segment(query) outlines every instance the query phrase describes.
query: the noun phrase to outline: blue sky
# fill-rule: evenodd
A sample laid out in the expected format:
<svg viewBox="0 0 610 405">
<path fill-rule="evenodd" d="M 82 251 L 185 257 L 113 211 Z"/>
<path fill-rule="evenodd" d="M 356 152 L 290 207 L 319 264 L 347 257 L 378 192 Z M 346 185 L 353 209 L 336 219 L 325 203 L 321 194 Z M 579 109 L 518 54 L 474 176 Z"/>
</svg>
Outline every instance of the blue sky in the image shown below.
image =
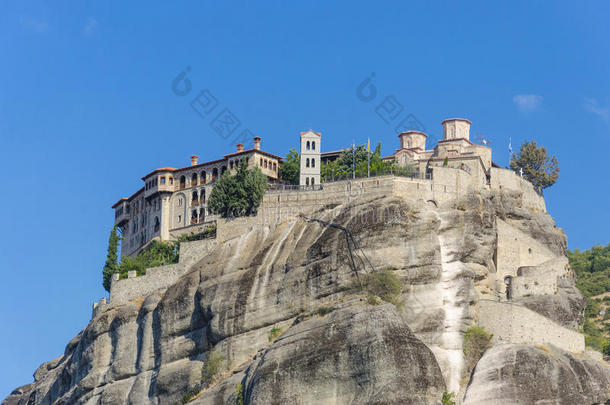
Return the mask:
<svg viewBox="0 0 610 405">
<path fill-rule="evenodd" d="M 610 145 L 610 27 L 606 21 L 610 6 L 603 2 L 509 2 L 501 6 L 492 2 L 348 2 L 184 2 L 179 4 L 163 2 L 34 2 L 2 1 L 0 5 L 0 168 L 4 176 L 0 210 L 3 230 L 0 234 L 0 323 L 4 332 L 0 334 L 0 399 L 19 385 L 28 383 L 37 365 L 62 354 L 66 343 L 88 323 L 92 302 L 105 294 L 101 286 L 101 272 L 113 217 L 111 204 L 141 187 L 140 177 L 158 166 L 187 166 L 191 153 L 209 161 L 234 150 L 234 143 L 218 136 L 210 126 L 211 118 L 197 115 L 189 104 L 195 94 L 206 89 L 241 121 L 241 127 L 261 137 L 264 150 L 283 155 L 297 145 L 299 131 L 312 128 L 323 133 L 323 150 L 333 150 L 355 142 L 380 141 L 387 155 L 399 144 L 393 129 L 375 114 L 375 106 L 391 95 L 404 106 L 404 115 L 413 114 L 431 135 L 439 137 L 443 118 L 464 117 L 473 121 L 471 135 L 490 139 L 495 162 L 507 164 L 509 136 L 515 149 L 525 140 L 535 139 L 557 156 L 561 167 L 559 182 L 545 192 L 549 211 L 567 232 L 570 249 L 610 243 L 608 152 Z M 374 72 L 378 97 L 367 104 L 356 97 L 356 87 Z M 180 97 L 170 90 L 173 79 L 188 66 L 192 92 Z"/>
</svg>

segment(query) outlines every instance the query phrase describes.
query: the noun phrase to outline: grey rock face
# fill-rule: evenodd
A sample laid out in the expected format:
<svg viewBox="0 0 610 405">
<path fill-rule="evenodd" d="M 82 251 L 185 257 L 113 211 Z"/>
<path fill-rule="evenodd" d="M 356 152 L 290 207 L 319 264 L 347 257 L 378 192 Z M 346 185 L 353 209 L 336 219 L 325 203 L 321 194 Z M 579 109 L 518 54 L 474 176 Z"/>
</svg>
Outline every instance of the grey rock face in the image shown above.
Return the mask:
<svg viewBox="0 0 610 405">
<path fill-rule="evenodd" d="M 568 353 L 555 349 L 542 349 L 530 346 L 516 345 L 495 346 L 487 351 L 477 365 L 465 396 L 464 405 L 497 405 L 512 404 L 516 405 L 545 404 L 567 405 L 580 404 L 605 404 L 610 391 L 610 369 L 593 360 L 579 359 Z"/>
<path fill-rule="evenodd" d="M 286 332 L 248 369 L 246 382 L 247 404 L 285 404 L 289 403 L 330 405 L 339 404 L 436 404 L 445 389 L 444 381 L 439 367 L 431 351 L 413 335 L 391 304 L 380 306 L 359 305 L 338 310 L 323 318 L 315 318 L 297 325 Z"/>
<path fill-rule="evenodd" d="M 397 313 L 393 306 L 346 305 L 360 295 L 357 276 L 371 271 L 361 251 L 353 250 L 355 270 L 343 231 L 294 218 L 275 226 L 244 227 L 238 237 L 226 241 L 204 256 L 164 293 L 156 292 L 98 314 L 67 346 L 64 355 L 39 367 L 34 383 L 18 388 L 2 405 L 114 404 L 155 405 L 180 403 L 184 393 L 201 387 L 201 370 L 213 353 L 222 355 L 228 370 L 216 384 L 203 392 L 193 404 L 236 404 L 236 386 L 243 384 L 245 404 L 282 403 L 378 404 L 431 403 L 440 399 L 443 390 L 457 391 L 464 378 L 461 345 L 464 331 L 475 322 L 475 306 L 481 297 L 491 298 L 496 280 L 494 258 L 497 242 L 495 218 L 501 217 L 561 255 L 565 248 L 565 237 L 548 215 L 522 209 L 509 194 L 471 193 L 466 200 L 438 207 L 423 201 L 396 198 L 360 199 L 312 215 L 347 227 L 376 269 L 390 269 L 405 283 L 404 309 Z M 573 280 L 567 280 L 562 293 L 551 299 L 554 307 L 563 311 L 564 324 L 578 325 L 582 310 L 577 304 L 581 296 L 573 287 Z M 326 317 L 314 317 L 295 323 L 321 306 L 340 307 Z M 581 371 L 601 387 L 605 377 L 587 364 Z M 529 296 L 533 309 L 544 313 L 548 297 Z M 274 324 L 282 327 L 284 334 L 270 344 L 269 333 Z M 570 384 L 578 384 L 578 378 L 567 375 Z M 468 390 L 476 389 L 475 379 Z M 595 386 L 582 386 L 595 392 Z"/>
</svg>

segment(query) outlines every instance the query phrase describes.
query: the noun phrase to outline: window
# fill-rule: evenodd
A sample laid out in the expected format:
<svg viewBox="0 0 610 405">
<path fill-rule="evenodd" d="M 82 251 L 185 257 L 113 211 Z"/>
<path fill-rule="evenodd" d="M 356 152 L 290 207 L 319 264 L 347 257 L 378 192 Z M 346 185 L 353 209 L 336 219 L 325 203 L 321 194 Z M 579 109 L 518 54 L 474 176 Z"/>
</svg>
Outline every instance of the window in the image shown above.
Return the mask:
<svg viewBox="0 0 610 405">
<path fill-rule="evenodd" d="M 191 205 L 196 205 L 198 202 L 198 193 L 195 189 L 192 194 L 192 200 Z"/>
<path fill-rule="evenodd" d="M 264 168 L 267 168 L 268 166 L 268 161 L 266 160 L 264 160 Z"/>
<path fill-rule="evenodd" d="M 185 181 L 185 176 L 181 176 L 180 179 L 180 189 L 181 189 L 185 188 L 186 180 Z"/>
<path fill-rule="evenodd" d="M 263 160 L 264 159 L 260 158 L 260 165 L 258 166 L 263 167 Z"/>
<path fill-rule="evenodd" d="M 178 198 L 178 206 L 182 206 L 183 201 L 182 198 Z"/>
<path fill-rule="evenodd" d="M 221 174 L 224 174 L 226 172 L 227 168 L 226 166 L 222 166 L 221 170 Z"/>
<path fill-rule="evenodd" d="M 312 150 L 315 150 L 316 149 L 316 145 L 315 141 L 312 141 Z"/>
<path fill-rule="evenodd" d="M 315 158 L 312 158 L 311 161 L 311 167 L 315 167 Z"/>
<path fill-rule="evenodd" d="M 216 180 L 218 176 L 218 168 L 214 168 L 212 172 L 212 181 Z"/>
<path fill-rule="evenodd" d="M 315 180 L 312 176 L 311 181 L 311 185 L 313 186 L 315 182 Z"/>
<path fill-rule="evenodd" d="M 309 178 L 306 178 L 306 185 L 309 186 Z"/>
<path fill-rule="evenodd" d="M 178 215 L 178 223 L 181 223 L 182 219 L 181 215 Z"/>
<path fill-rule="evenodd" d="M 197 185 L 198 181 L 198 177 L 197 173 L 193 173 L 191 177 L 191 186 L 193 186 Z"/>
<path fill-rule="evenodd" d="M 200 203 L 203 204 L 205 203 L 205 189 L 201 189 L 200 194 Z"/>
<path fill-rule="evenodd" d="M 276 171 L 277 171 L 277 163 L 274 162 L 273 165 L 273 170 Z"/>
<path fill-rule="evenodd" d="M 306 167 L 310 167 L 310 161 L 308 157 L 306 160 Z"/>
<path fill-rule="evenodd" d="M 161 185 L 165 185 L 166 183 L 166 179 L 165 177 L 161 177 L 160 179 L 161 181 Z"/>
<path fill-rule="evenodd" d="M 169 177 L 170 186 L 171 185 L 173 185 L 173 177 Z"/>
<path fill-rule="evenodd" d="M 206 178 L 206 171 L 202 171 L 201 174 L 201 184 L 205 184 L 207 179 Z"/>
<path fill-rule="evenodd" d="M 310 150 L 310 141 L 307 141 L 306 144 L 306 150 Z"/>
</svg>

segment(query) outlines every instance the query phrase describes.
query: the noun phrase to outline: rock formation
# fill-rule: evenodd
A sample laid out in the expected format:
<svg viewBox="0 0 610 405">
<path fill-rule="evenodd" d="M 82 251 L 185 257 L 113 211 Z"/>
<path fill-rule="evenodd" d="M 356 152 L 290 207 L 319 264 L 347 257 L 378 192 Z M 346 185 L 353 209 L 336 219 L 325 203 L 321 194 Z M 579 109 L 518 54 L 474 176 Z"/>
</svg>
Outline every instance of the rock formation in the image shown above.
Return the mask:
<svg viewBox="0 0 610 405">
<path fill-rule="evenodd" d="M 534 265 L 565 255 L 566 238 L 546 213 L 524 207 L 517 192 L 482 190 L 440 203 L 408 195 L 365 195 L 307 212 L 307 218 L 316 218 L 346 227 L 351 231 L 356 247 L 341 229 L 293 215 L 271 224 L 242 225 L 235 237 L 224 240 L 205 252 L 172 286 L 97 313 L 86 328 L 68 344 L 63 355 L 43 365 L 34 373 L 35 382 L 15 390 L 2 405 L 67 404 L 177 404 L 189 400 L 198 405 L 242 404 L 438 404 L 444 391 L 453 391 L 466 404 L 601 403 L 610 398 L 610 369 L 603 363 L 544 344 L 513 344 L 514 335 L 499 335 L 470 376 L 465 368 L 462 345 L 465 329 L 478 322 L 480 300 L 505 300 L 500 269 L 503 246 L 497 223 L 508 224 L 514 232 L 535 240 L 543 253 Z M 576 289 L 569 269 L 559 269 L 557 287 L 551 294 L 541 292 L 544 281 L 514 299 L 514 304 L 545 317 L 559 328 L 577 329 L 582 321 L 583 297 Z M 395 307 L 362 292 L 366 274 L 383 269 L 392 271 L 404 284 L 403 302 Z M 202 381 L 202 369 L 214 359 L 221 359 L 222 366 L 214 381 Z M 530 269 L 529 277 L 539 271 Z"/>
</svg>

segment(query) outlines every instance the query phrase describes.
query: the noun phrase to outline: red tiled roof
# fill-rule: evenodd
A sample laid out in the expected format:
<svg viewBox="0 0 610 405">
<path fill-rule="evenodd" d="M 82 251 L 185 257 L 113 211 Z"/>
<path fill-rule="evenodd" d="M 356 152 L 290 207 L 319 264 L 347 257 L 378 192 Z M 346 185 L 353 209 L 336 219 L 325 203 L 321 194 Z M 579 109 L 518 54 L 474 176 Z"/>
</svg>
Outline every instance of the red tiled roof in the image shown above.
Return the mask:
<svg viewBox="0 0 610 405">
<path fill-rule="evenodd" d="M 401 137 L 401 135 L 406 134 L 413 133 L 423 135 L 427 137 L 429 136 L 423 132 L 414 130 L 407 130 L 409 131 L 400 132 L 402 133 L 398 134 L 398 137 Z"/>
<path fill-rule="evenodd" d="M 309 132 L 311 132 L 321 137 L 321 133 L 313 131 L 311 128 L 310 130 L 301 132 L 300 134 L 303 135 Z"/>
<path fill-rule="evenodd" d="M 454 120 L 460 121 L 464 121 L 470 123 L 468 124 L 472 124 L 469 120 L 461 118 L 450 118 L 442 121 L 441 124 L 443 124 L 448 121 L 456 121 Z"/>
<path fill-rule="evenodd" d="M 114 204 L 112 206 L 113 209 L 119 205 L 123 202 L 129 200 L 126 198 L 122 198 L 120 199 Z"/>
<path fill-rule="evenodd" d="M 178 170 L 178 169 L 170 167 L 165 167 L 163 168 L 159 168 L 152 171 L 146 175 L 141 178 L 143 180 L 153 174 L 159 172 L 170 171 L 174 171 Z"/>
</svg>

